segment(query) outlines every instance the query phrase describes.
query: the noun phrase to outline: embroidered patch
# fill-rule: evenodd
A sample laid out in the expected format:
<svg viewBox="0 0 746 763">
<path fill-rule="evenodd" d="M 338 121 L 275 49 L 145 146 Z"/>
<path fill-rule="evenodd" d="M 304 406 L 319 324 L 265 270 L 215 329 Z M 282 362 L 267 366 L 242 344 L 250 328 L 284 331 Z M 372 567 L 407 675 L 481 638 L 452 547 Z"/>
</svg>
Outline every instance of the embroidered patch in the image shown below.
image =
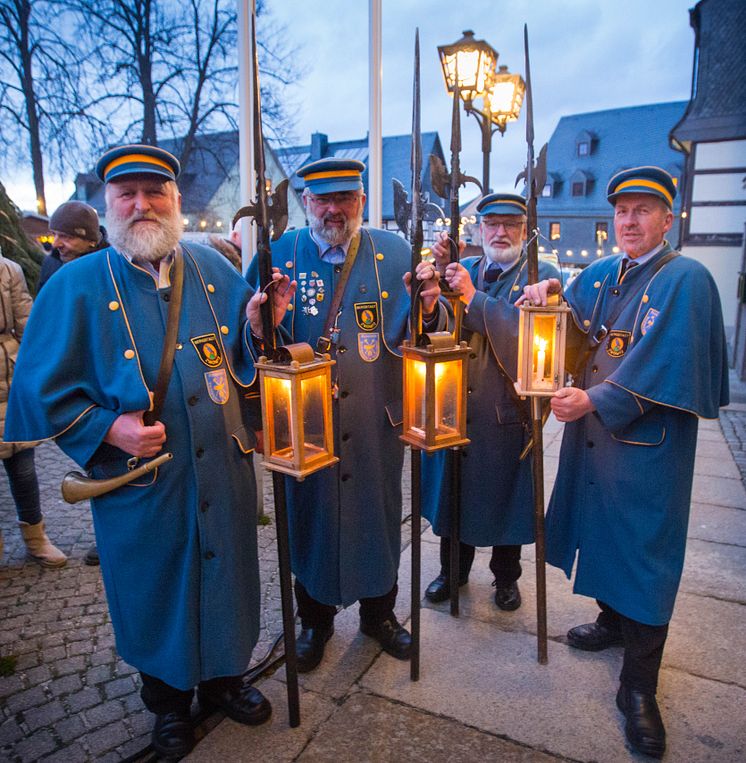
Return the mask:
<svg viewBox="0 0 746 763">
<path fill-rule="evenodd" d="M 222 361 L 222 357 L 220 353 L 220 345 L 215 334 L 212 333 L 192 338 L 190 340 L 194 347 L 201 361 L 208 367 L 213 368 L 221 365 Z"/>
<path fill-rule="evenodd" d="M 227 375 L 225 369 L 217 370 L 204 373 L 207 390 L 211 400 L 217 404 L 222 405 L 227 404 L 229 397 L 229 389 Z"/>
<path fill-rule="evenodd" d="M 380 335 L 377 333 L 358 333 L 358 348 L 360 357 L 367 362 L 373 362 L 378 359 L 380 352 Z"/>
<path fill-rule="evenodd" d="M 607 354 L 611 357 L 617 358 L 623 356 L 626 352 L 631 335 L 629 331 L 611 330 L 608 335 L 606 350 Z"/>
<path fill-rule="evenodd" d="M 641 324 L 641 331 L 642 335 L 645 335 L 648 329 L 652 327 L 656 319 L 659 314 L 659 311 L 654 309 L 655 308 L 650 308 L 647 312 Z"/>
<path fill-rule="evenodd" d="M 367 333 L 377 328 L 379 323 L 378 302 L 363 302 L 361 303 L 354 303 L 355 316 L 358 327 Z"/>
</svg>

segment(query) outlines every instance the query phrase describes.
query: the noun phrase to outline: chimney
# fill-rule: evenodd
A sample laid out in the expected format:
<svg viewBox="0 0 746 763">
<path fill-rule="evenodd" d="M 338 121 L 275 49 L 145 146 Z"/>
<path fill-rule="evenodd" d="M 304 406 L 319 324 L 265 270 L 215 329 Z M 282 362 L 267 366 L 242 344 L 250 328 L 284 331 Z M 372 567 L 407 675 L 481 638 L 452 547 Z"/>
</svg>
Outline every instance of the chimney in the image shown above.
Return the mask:
<svg viewBox="0 0 746 763">
<path fill-rule="evenodd" d="M 311 135 L 311 142 L 310 161 L 315 161 L 325 157 L 328 147 L 328 137 L 325 133 L 316 132 Z"/>
</svg>

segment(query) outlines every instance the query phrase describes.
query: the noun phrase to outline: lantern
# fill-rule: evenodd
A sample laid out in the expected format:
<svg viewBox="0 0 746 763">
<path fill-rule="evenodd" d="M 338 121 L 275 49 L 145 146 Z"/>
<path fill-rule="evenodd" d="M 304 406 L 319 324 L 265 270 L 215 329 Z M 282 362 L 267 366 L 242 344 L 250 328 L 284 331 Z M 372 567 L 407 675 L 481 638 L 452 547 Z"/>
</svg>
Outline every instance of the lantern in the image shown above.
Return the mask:
<svg viewBox="0 0 746 763">
<path fill-rule="evenodd" d="M 405 341 L 401 348 L 403 355 L 403 432 L 400 438 L 405 442 L 426 452 L 469 444 L 466 434 L 466 402 L 467 366 L 470 350 L 465 341 L 455 345 L 451 332 L 437 332 L 422 335 L 423 346 L 415 346 L 409 341 Z"/>
<path fill-rule="evenodd" d="M 274 361 L 262 356 L 254 365 L 259 371 L 264 439 L 264 457 L 262 465 L 271 470 L 282 472 L 302 481 L 307 475 L 340 461 L 334 454 L 331 403 L 331 367 L 335 362 L 327 355 L 316 355 L 309 344 L 299 343 L 277 348 Z"/>
<path fill-rule="evenodd" d="M 567 318 L 570 308 L 555 297 L 556 304 L 537 306 L 526 304 L 520 305 L 517 381 L 514 386 L 520 396 L 550 396 L 564 385 L 565 367 L 565 351 L 567 328 Z"/>
<path fill-rule="evenodd" d="M 460 96 L 464 101 L 470 101 L 484 94 L 490 76 L 496 65 L 498 54 L 488 43 L 482 40 L 475 40 L 473 31 L 467 30 L 459 41 L 450 45 L 438 46 L 438 50 L 446 86 L 449 93 L 454 93 L 456 88 L 456 76 L 458 72 L 458 84 Z"/>
<path fill-rule="evenodd" d="M 489 87 L 485 99 L 485 106 L 490 115 L 490 119 L 503 134 L 508 122 L 516 121 L 519 117 L 525 92 L 525 83 L 520 75 L 509 73 L 507 66 L 501 65 L 498 72 L 492 74 Z"/>
</svg>

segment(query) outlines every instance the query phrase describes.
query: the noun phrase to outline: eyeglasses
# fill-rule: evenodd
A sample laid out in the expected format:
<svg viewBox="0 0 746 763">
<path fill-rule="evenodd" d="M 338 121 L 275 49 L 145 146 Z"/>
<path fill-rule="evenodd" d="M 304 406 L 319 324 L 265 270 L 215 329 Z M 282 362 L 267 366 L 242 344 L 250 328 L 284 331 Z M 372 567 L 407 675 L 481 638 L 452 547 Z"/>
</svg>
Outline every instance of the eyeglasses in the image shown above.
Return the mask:
<svg viewBox="0 0 746 763">
<path fill-rule="evenodd" d="M 308 198 L 314 202 L 318 207 L 328 207 L 334 204 L 337 206 L 350 206 L 361 198 L 360 194 L 353 191 L 344 192 L 324 194 L 319 196 L 312 193 L 308 193 Z"/>
<path fill-rule="evenodd" d="M 487 228 L 491 230 L 496 230 L 501 226 L 509 233 L 514 233 L 521 229 L 524 224 L 524 221 L 509 221 L 509 222 L 493 220 L 483 219 L 482 224 Z"/>
</svg>

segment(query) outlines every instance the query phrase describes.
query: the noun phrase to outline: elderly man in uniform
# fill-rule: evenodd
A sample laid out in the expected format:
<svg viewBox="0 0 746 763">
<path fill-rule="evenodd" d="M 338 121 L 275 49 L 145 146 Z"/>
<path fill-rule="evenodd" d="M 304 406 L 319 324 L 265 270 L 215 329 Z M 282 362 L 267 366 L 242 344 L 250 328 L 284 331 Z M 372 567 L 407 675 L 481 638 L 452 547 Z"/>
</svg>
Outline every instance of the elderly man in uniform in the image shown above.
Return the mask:
<svg viewBox="0 0 746 763">
<path fill-rule="evenodd" d="M 407 289 L 411 252 L 405 241 L 391 232 L 361 228 L 365 198 L 361 174 L 365 165 L 355 160 L 324 159 L 297 170 L 305 184 L 303 196 L 309 227 L 285 233 L 272 247 L 273 264 L 289 272 L 299 287 L 282 325 L 295 342 L 308 342 L 330 352 L 334 358 L 335 397 L 333 406 L 335 449 L 341 463 L 300 481 L 287 480 L 292 568 L 296 577 L 295 591 L 302 628 L 297 641 L 298 670 L 305 673 L 318 666 L 332 632 L 337 607 L 360 601 L 360 629 L 396 658 L 409 659 L 411 639 L 394 614 L 400 553 L 402 443 L 399 439 L 402 370 L 398 348 L 407 333 L 410 300 Z M 426 261 L 418 267 L 416 277 L 424 283 L 420 292 L 426 326 L 445 325 L 445 312 L 438 302 L 439 290 L 435 268 Z M 255 283 L 257 271 L 254 261 L 247 277 Z"/>
<path fill-rule="evenodd" d="M 98 214 L 94 208 L 83 202 L 74 200 L 65 202 L 58 207 L 49 219 L 49 228 L 53 236 L 53 250 L 45 258 L 42 264 L 37 285 L 37 292 L 41 289 L 50 277 L 66 263 L 97 250 L 105 248 L 108 244 L 103 231 L 99 224 Z"/>
<path fill-rule="evenodd" d="M 495 192 L 484 197 L 477 206 L 484 255 L 449 264 L 449 248 L 445 232 L 432 249 L 439 267 L 445 269 L 445 279 L 465 304 L 464 337 L 473 349 L 469 365 L 469 393 L 467 413 L 467 434 L 472 443 L 461 450 L 461 514 L 459 564 L 459 585 L 466 584 L 477 546 L 492 546 L 490 568 L 494 576 L 495 602 L 500 609 L 511 612 L 522 604 L 519 588 L 521 544 L 534 542 L 533 493 L 530 458 L 519 459 L 530 432 L 530 406 L 518 398 L 513 386 L 517 358 L 518 310 L 513 306 L 527 283 L 527 258 L 522 246 L 526 238 L 526 201 L 521 195 Z M 423 512 L 440 538 L 441 573 L 427 587 L 425 596 L 434 603 L 449 599 L 450 513 L 453 489 L 444 451 L 423 457 Z M 540 262 L 540 275 L 546 279 L 560 275 L 551 264 Z"/>
<path fill-rule="evenodd" d="M 570 575 L 577 556 L 574 591 L 595 598 L 601 610 L 596 621 L 570 629 L 567 639 L 572 647 L 595 652 L 620 643 L 625 649 L 616 702 L 626 719 L 625 734 L 634 750 L 659 758 L 665 752 L 665 730 L 656 700 L 658 675 L 666 637 L 683 566 L 699 417 L 717 418 L 719 406 L 728 404 L 726 349 L 719 295 L 707 268 L 673 251 L 664 236 L 671 229 L 676 188 L 670 175 L 658 167 L 638 167 L 616 174 L 609 183 L 606 195 L 613 206 L 616 241 L 623 254 L 597 260 L 577 277 L 565 293 L 583 337 L 575 386 L 560 390 L 550 403 L 557 419 L 566 423 L 557 478 L 547 515 L 547 560 Z M 549 280 L 525 288 L 526 297 L 536 304 L 561 290 L 559 281 Z"/>
<path fill-rule="evenodd" d="M 112 247 L 71 262 L 50 280 L 37 301 L 28 324 L 11 394 L 6 435 L 15 440 L 55 438 L 59 446 L 96 479 L 125 474 L 132 462 L 169 450 L 174 456 L 153 475 L 105 493 L 91 502 L 105 588 L 120 656 L 141 671 L 143 703 L 156 715 L 152 744 L 162 757 L 183 757 L 195 745 L 189 710 L 196 685 L 201 705 L 218 706 L 232 719 L 252 725 L 266 721 L 272 708 L 259 691 L 241 681 L 258 635 L 260 597 L 256 537 L 255 482 L 251 454 L 256 440 L 244 423 L 244 392 L 255 378 L 250 330 L 261 337 L 259 303 L 265 295 L 252 295 L 244 280 L 217 251 L 181 241 L 181 199 L 176 183 L 180 163 L 171 154 L 154 146 L 130 145 L 109 150 L 99 161 L 96 171 L 104 183 Z M 164 349 L 169 311 L 178 307 L 171 280 L 183 260 L 183 284 L 178 332 L 172 346 L 172 373 L 157 421 L 145 424 L 142 415 L 151 408 Z M 295 287 L 277 273 L 273 307 L 282 315 Z"/>
</svg>

